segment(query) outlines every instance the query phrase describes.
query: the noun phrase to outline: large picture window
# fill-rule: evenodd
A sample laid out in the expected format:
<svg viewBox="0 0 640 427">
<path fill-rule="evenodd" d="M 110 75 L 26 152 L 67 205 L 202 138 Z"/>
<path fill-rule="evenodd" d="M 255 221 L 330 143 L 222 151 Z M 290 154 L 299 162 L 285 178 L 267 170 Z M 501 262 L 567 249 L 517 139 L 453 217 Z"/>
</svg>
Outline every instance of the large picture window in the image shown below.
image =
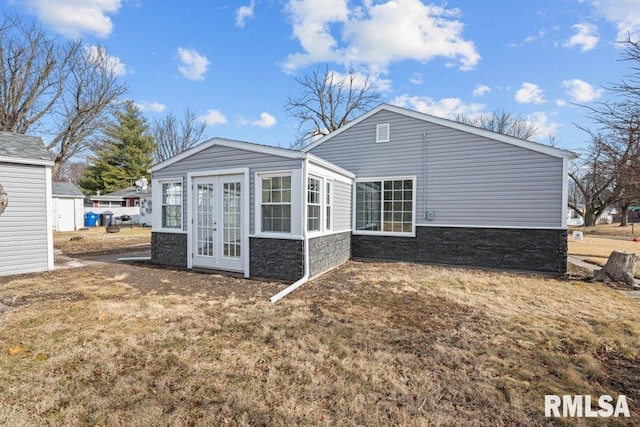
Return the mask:
<svg viewBox="0 0 640 427">
<path fill-rule="evenodd" d="M 262 190 L 261 212 L 262 216 L 262 232 L 291 233 L 291 176 L 270 176 L 261 178 Z"/>
<path fill-rule="evenodd" d="M 356 230 L 361 231 L 399 233 L 413 233 L 413 199 L 414 183 L 413 179 L 385 179 L 381 180 L 361 181 L 356 183 Z"/>
<path fill-rule="evenodd" d="M 171 182 L 169 183 L 162 183 L 162 228 L 169 228 L 182 229 L 182 182 Z"/>
</svg>

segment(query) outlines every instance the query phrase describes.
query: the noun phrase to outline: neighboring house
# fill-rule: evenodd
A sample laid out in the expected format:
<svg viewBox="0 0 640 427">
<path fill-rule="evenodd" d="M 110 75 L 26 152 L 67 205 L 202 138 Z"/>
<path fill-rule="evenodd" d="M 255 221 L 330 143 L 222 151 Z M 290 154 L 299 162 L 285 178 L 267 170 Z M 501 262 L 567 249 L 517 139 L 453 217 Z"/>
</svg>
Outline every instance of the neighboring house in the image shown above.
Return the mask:
<svg viewBox="0 0 640 427">
<path fill-rule="evenodd" d="M 614 218 L 619 215 L 618 210 L 614 207 L 606 207 L 601 214 L 597 219 L 596 224 L 601 225 L 607 224 L 611 224 L 614 222 Z"/>
<path fill-rule="evenodd" d="M 54 269 L 52 223 L 51 219 L 52 203 L 52 187 L 51 172 L 53 163 L 41 138 L 0 131 L 0 191 L 3 201 L 0 205 L 5 208 L 0 211 L 0 275 L 6 275 L 50 270 Z"/>
<path fill-rule="evenodd" d="M 570 226 L 583 226 L 584 224 L 584 218 L 577 212 L 573 209 L 568 207 L 567 210 L 567 225 Z M 578 205 L 577 207 L 582 210 L 583 208 L 584 210 L 584 205 Z"/>
<path fill-rule="evenodd" d="M 152 237 L 152 262 L 192 268 L 197 267 L 236 271 L 251 276 L 298 280 L 306 273 L 313 277 L 351 258 L 373 259 L 561 273 L 566 271 L 567 241 L 567 163 L 569 152 L 389 105 L 383 104 L 301 151 L 290 150 L 215 138 L 152 167 L 152 180 L 156 204 Z"/>
<path fill-rule="evenodd" d="M 85 207 L 85 212 L 91 212 L 100 214 L 106 212 L 111 212 L 116 218 L 125 215 L 132 217 L 132 223 L 148 226 L 152 226 L 152 214 L 151 201 L 152 193 L 151 188 L 146 188 L 142 189 L 136 186 L 132 186 L 120 190 L 102 195 L 94 195 L 88 196 L 89 201 L 89 205 Z"/>
<path fill-rule="evenodd" d="M 66 182 L 53 182 L 52 186 L 53 212 L 53 231 L 74 231 L 84 227 L 84 195 L 74 184 Z"/>
</svg>

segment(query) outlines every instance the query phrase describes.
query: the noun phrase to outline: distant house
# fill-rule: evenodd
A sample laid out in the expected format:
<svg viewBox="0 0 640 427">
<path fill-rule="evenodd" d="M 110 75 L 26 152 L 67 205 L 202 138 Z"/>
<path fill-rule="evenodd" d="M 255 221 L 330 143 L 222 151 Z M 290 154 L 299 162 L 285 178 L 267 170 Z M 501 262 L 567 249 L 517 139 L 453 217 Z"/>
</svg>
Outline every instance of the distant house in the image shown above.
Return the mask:
<svg viewBox="0 0 640 427">
<path fill-rule="evenodd" d="M 74 184 L 66 182 L 53 182 L 52 186 L 53 214 L 53 218 L 52 222 L 54 231 L 72 231 L 80 229 L 84 226 L 84 195 Z"/>
<path fill-rule="evenodd" d="M 151 202 L 152 196 L 151 188 L 132 186 L 126 188 L 102 195 L 91 195 L 86 198 L 90 201 L 85 207 L 85 212 L 101 213 L 108 212 L 112 212 L 116 218 L 125 215 L 132 217 L 133 223 L 148 226 L 152 226 L 152 218 L 151 214 L 152 210 Z"/>
<path fill-rule="evenodd" d="M 568 152 L 394 106 L 383 104 L 301 151 L 291 150 L 219 138 L 213 139 L 152 167 L 155 206 L 152 239 L 152 259 L 154 263 L 240 272 L 246 277 L 269 277 L 284 280 L 304 280 L 322 273 L 351 258 L 417 262 L 562 273 L 566 271 L 567 243 L 567 170 Z"/>
<path fill-rule="evenodd" d="M 50 270 L 54 269 L 52 223 L 52 186 L 51 171 L 54 163 L 51 159 L 42 138 L 5 132 L 0 132 L 0 191 L 3 209 L 0 215 L 0 275 L 6 275 Z"/>
</svg>

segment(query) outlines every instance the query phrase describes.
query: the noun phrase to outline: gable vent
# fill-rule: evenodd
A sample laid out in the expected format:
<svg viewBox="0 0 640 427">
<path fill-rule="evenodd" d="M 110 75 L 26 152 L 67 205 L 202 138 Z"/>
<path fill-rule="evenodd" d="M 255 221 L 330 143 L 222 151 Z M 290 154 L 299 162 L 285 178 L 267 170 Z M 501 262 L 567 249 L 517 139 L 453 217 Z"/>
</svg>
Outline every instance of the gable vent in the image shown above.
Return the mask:
<svg viewBox="0 0 640 427">
<path fill-rule="evenodd" d="M 389 142 L 390 134 L 390 125 L 388 124 L 378 124 L 376 128 L 376 143 Z"/>
</svg>

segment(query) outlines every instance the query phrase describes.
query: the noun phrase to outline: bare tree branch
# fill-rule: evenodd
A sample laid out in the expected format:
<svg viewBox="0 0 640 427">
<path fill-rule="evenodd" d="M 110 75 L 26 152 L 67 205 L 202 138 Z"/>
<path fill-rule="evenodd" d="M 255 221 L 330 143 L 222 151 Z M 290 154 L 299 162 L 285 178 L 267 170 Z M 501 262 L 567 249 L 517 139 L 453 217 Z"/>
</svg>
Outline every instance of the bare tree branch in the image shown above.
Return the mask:
<svg viewBox="0 0 640 427">
<path fill-rule="evenodd" d="M 297 97 L 288 97 L 285 109 L 289 115 L 299 121 L 298 130 L 298 137 L 292 146 L 298 149 L 302 148 L 318 137 L 326 135 L 345 125 L 354 118 L 356 114 L 368 111 L 380 98 L 380 94 L 373 91 L 370 74 L 361 82 L 357 81 L 359 76 L 351 69 L 348 75 L 343 77 L 325 67 L 324 69 L 318 68 L 314 69 L 310 75 L 294 77 L 295 81 L 302 87 L 302 94 Z"/>
<path fill-rule="evenodd" d="M 80 41 L 62 42 L 55 37 L 49 35 L 38 25 L 6 14 L 0 28 L 0 130 L 21 133 L 26 133 L 37 128 L 52 137 L 47 148 L 55 154 L 54 174 L 70 158 L 88 148 L 94 135 L 101 130 L 110 111 L 116 102 L 126 91 L 126 86 L 117 82 L 115 68 L 105 49 L 99 47 L 89 52 Z"/>
<path fill-rule="evenodd" d="M 539 133 L 536 125 L 527 120 L 523 116 L 513 114 L 505 111 L 496 110 L 490 113 L 473 115 L 457 114 L 455 120 L 462 123 L 522 139 L 529 140 L 535 137 Z"/>
<path fill-rule="evenodd" d="M 160 162 L 166 160 L 202 142 L 206 127 L 205 123 L 198 121 L 196 113 L 186 108 L 183 115 L 183 119 L 180 121 L 171 113 L 159 120 L 154 120 L 151 131 L 156 144 L 155 161 Z"/>
</svg>

